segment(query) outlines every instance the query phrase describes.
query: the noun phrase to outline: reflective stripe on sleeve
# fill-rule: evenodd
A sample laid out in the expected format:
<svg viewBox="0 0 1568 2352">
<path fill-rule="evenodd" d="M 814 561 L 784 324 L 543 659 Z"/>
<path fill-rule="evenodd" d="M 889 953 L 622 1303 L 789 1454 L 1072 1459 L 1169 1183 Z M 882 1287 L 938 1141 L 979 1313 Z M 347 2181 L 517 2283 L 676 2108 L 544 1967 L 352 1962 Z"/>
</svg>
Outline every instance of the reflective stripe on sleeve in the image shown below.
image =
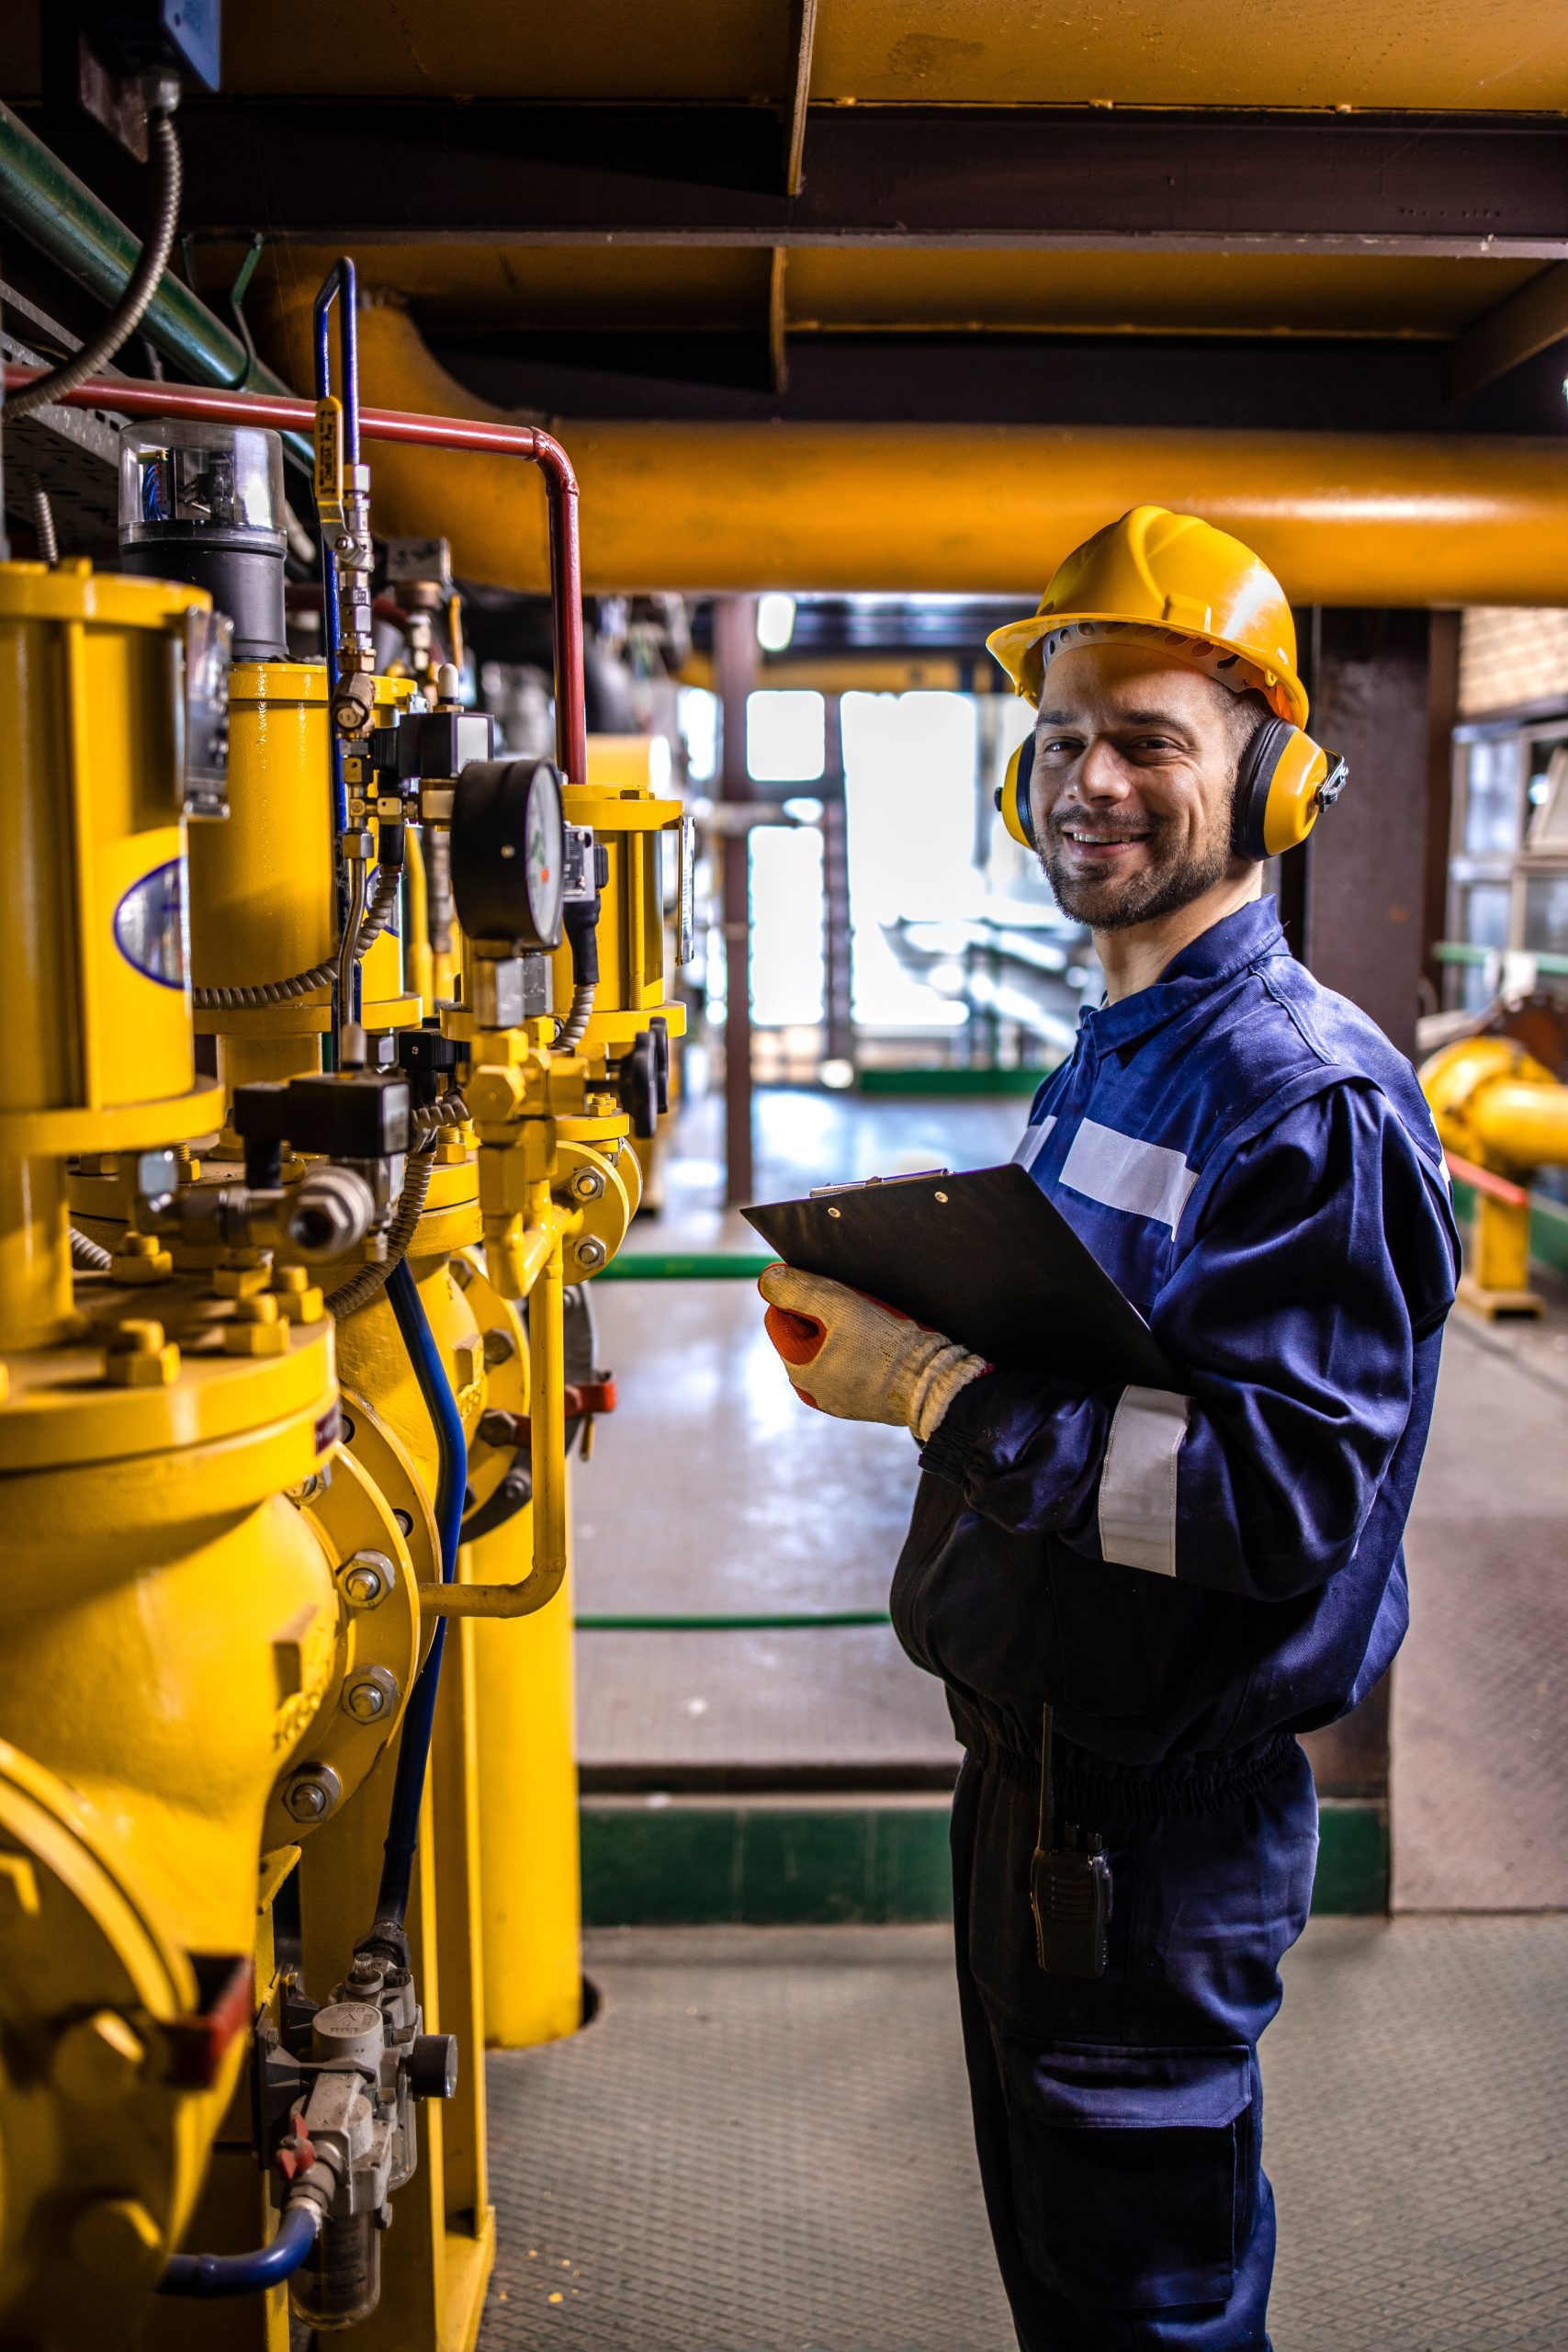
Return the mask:
<svg viewBox="0 0 1568 2352">
<path fill-rule="evenodd" d="M 1047 1114 L 1038 1122 L 1027 1126 L 1011 1158 L 1027 1170 L 1031 1168 L 1056 1123 L 1056 1114 Z"/>
<path fill-rule="evenodd" d="M 1174 1233 L 1199 1172 L 1188 1166 L 1180 1151 L 1133 1137 L 1085 1117 L 1073 1138 L 1059 1180 L 1062 1184 L 1103 1205 L 1165 1223 Z"/>
<path fill-rule="evenodd" d="M 1113 1419 L 1100 1478 L 1098 1511 L 1101 1550 L 1107 1561 L 1157 1574 L 1175 1576 L 1179 1454 L 1187 1430 L 1188 1398 L 1144 1387 L 1130 1386 L 1122 1391 Z"/>
</svg>

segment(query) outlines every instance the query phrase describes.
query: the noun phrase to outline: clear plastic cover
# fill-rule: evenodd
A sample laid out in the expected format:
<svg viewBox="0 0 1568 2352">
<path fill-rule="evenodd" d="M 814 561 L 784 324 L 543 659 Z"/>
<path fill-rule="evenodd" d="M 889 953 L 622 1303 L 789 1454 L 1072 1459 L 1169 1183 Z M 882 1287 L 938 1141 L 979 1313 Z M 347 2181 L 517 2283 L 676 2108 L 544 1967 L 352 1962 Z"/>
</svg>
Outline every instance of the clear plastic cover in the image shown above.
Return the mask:
<svg viewBox="0 0 1568 2352">
<path fill-rule="evenodd" d="M 125 428 L 120 436 L 119 533 L 121 546 L 209 537 L 232 542 L 232 535 L 243 534 L 245 542 L 284 549 L 284 489 L 280 437 L 261 428 L 169 419 Z"/>
</svg>

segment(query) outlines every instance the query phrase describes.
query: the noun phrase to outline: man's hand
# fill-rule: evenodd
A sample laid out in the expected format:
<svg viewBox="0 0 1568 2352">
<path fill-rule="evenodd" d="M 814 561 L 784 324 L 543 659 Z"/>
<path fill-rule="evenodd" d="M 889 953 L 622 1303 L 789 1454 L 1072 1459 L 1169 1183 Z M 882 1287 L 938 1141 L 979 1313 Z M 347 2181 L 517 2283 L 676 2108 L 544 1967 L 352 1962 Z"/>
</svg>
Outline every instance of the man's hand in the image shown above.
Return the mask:
<svg viewBox="0 0 1568 2352">
<path fill-rule="evenodd" d="M 763 1270 L 758 1287 L 768 1306 L 764 1327 L 803 1402 L 836 1417 L 908 1427 L 922 1443 L 933 1434 L 959 1389 L 992 1368 L 979 1357 L 863 1293 L 779 1263 Z"/>
</svg>

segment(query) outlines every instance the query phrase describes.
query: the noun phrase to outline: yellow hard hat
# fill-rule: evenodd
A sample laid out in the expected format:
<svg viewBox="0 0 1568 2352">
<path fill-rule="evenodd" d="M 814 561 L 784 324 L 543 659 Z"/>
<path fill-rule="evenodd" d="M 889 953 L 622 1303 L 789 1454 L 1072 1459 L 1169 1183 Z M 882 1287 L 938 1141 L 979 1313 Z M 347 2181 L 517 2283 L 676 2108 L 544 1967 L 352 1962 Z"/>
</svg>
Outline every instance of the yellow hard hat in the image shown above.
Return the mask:
<svg viewBox="0 0 1568 2352">
<path fill-rule="evenodd" d="M 1277 716 L 1299 727 L 1308 717 L 1308 696 L 1298 674 L 1294 622 L 1287 598 L 1273 573 L 1241 542 L 1201 518 L 1144 504 L 1093 535 L 1065 560 L 1054 574 L 1035 615 L 999 628 L 987 639 L 987 648 L 1013 680 L 1017 692 L 1037 705 L 1043 678 L 1042 640 L 1065 628 L 1089 623 L 1145 628 L 1210 657 L 1199 665 L 1223 675 L 1216 655 L 1236 662 L 1236 681 L 1258 688 Z"/>
</svg>

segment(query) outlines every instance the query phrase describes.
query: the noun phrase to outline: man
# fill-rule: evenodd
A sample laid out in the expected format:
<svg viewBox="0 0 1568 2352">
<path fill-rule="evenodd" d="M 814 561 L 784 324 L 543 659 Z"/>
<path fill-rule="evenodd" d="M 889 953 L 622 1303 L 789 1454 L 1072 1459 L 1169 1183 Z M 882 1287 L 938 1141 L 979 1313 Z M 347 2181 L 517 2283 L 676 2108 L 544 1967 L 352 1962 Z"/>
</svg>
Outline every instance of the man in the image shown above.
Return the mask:
<svg viewBox="0 0 1568 2352">
<path fill-rule="evenodd" d="M 779 1266 L 762 1275 L 770 1332 L 801 1393 L 824 1411 L 912 1428 L 924 1475 L 894 1586 L 894 1623 L 910 1657 L 944 1680 L 964 1757 L 953 1821 L 958 1973 L 980 2168 L 998 2259 L 1024 2352 L 1178 2346 L 1187 2352 L 1262 2352 L 1274 2238 L 1255 2044 L 1280 1999 L 1277 1966 L 1306 1919 L 1317 1844 L 1314 1783 L 1295 1735 L 1344 1713 L 1385 1673 L 1408 1619 L 1401 1539 L 1425 1440 L 1458 1253 L 1438 1144 L 1411 1069 L 1371 1022 L 1293 962 L 1261 884 L 1263 856 L 1303 836 L 1343 775 L 1306 736 L 1292 621 L 1280 586 L 1247 548 L 1199 519 L 1145 506 L 1098 534 L 1061 566 L 1034 617 L 997 632 L 990 647 L 1038 709 L 1032 773 L 1014 791 L 1010 824 L 1035 844 L 1059 904 L 1091 925 L 1107 985 L 1070 1057 L 1040 1089 L 1019 1159 L 1153 1328 L 1182 1391 L 1109 1390 L 992 1366 L 852 1290 Z"/>
</svg>

